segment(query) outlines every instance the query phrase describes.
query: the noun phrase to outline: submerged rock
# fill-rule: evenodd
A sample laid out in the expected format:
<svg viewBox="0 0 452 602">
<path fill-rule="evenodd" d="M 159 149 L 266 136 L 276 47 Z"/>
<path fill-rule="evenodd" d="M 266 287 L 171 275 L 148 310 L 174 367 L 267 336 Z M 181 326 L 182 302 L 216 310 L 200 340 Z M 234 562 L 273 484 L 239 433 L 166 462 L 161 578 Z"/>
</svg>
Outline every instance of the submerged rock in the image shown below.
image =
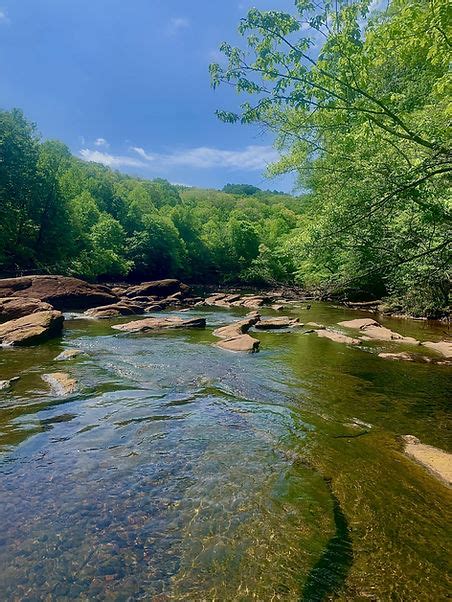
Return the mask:
<svg viewBox="0 0 452 602">
<path fill-rule="evenodd" d="M 42 375 L 42 379 L 50 385 L 52 393 L 58 396 L 62 396 L 67 395 L 72 393 L 76 390 L 77 386 L 77 381 L 68 374 L 63 372 L 56 372 Z"/>
<path fill-rule="evenodd" d="M 60 335 L 62 331 L 64 318 L 60 311 L 53 310 L 49 311 L 38 312 L 15 320 L 13 320 L 0 324 L 0 343 L 4 345 L 10 345 L 15 346 L 35 344 Z"/>
<path fill-rule="evenodd" d="M 452 358 L 452 341 L 446 341 L 432 342 L 428 341 L 422 343 L 422 345 L 439 353 L 447 358 Z"/>
<path fill-rule="evenodd" d="M 255 325 L 256 329 L 263 330 L 270 329 L 268 330 L 289 328 L 297 327 L 301 327 L 304 325 L 300 323 L 298 318 L 292 318 L 285 316 L 280 316 L 282 317 L 270 318 L 258 321 Z"/>
<path fill-rule="evenodd" d="M 202 328 L 206 326 L 206 322 L 205 318 L 195 318 L 184 320 L 178 317 L 170 317 L 166 318 L 146 318 L 141 320 L 137 320 L 123 324 L 112 326 L 113 329 L 126 332 L 140 332 L 152 330 L 199 327 Z"/>
<path fill-rule="evenodd" d="M 324 330 L 314 330 L 318 337 L 327 338 L 335 342 L 347 344 L 352 345 L 361 345 L 361 340 L 355 338 L 349 337 L 340 333 L 326 329 Z"/>
<path fill-rule="evenodd" d="M 12 386 L 14 383 L 18 381 L 20 377 L 12 377 L 14 378 L 4 380 L 0 380 L 0 391 L 5 390 L 9 390 Z"/>
<path fill-rule="evenodd" d="M 55 360 L 53 361 L 64 361 L 73 359 L 79 355 L 84 353 L 82 350 L 78 349 L 66 349 L 53 359 Z"/>
<path fill-rule="evenodd" d="M 0 322 L 7 321 L 30 315 L 30 314 L 45 311 L 53 310 L 53 307 L 48 303 L 39 300 L 39 299 L 23 297 L 7 297 L 5 298 L 0 298 Z"/>
<path fill-rule="evenodd" d="M 308 327 L 309 327 L 313 330 L 324 330 L 326 327 L 323 325 L 319 324 L 315 322 L 308 322 L 303 326 Z"/>
<path fill-rule="evenodd" d="M 405 352 L 395 353 L 385 353 L 383 352 L 378 354 L 378 357 L 385 359 L 393 360 L 414 361 L 414 359 L 413 355 Z"/>
<path fill-rule="evenodd" d="M 84 309 L 100 305 L 104 305 L 116 302 L 118 298 L 111 290 L 104 286 L 91 284 L 76 278 L 57 275 L 53 276 L 43 275 L 4 279 L 0 280 L 0 297 L 17 297 L 37 299 L 49 303 L 57 309 Z"/>
<path fill-rule="evenodd" d="M 405 444 L 404 450 L 406 455 L 414 460 L 423 466 L 433 475 L 450 486 L 452 483 L 452 455 L 442 450 L 429 445 L 422 444 L 418 438 L 412 435 L 406 435 L 402 437 Z"/>
<path fill-rule="evenodd" d="M 224 339 L 216 343 L 215 345 L 220 348 L 230 351 L 251 353 L 258 352 L 259 349 L 260 341 L 254 338 L 247 334 L 244 334 L 233 337 Z"/>
<path fill-rule="evenodd" d="M 414 353 L 400 352 L 402 353 L 379 353 L 378 356 L 384 359 L 394 360 L 409 361 L 414 362 L 448 366 L 452 365 L 452 360 L 447 360 L 439 359 Z"/>
</svg>

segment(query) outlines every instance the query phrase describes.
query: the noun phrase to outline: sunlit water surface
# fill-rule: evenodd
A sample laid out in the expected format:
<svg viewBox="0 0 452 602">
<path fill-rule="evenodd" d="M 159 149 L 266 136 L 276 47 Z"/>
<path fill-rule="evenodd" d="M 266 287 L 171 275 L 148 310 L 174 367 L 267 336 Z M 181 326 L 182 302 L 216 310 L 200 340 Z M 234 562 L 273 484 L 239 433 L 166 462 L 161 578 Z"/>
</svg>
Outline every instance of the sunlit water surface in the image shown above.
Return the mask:
<svg viewBox="0 0 452 602">
<path fill-rule="evenodd" d="M 0 378 L 22 375 L 12 393 L 0 392 L 0 599 L 7 601 L 99 600 L 210 601 L 430 600 L 439 601 L 448 599 L 448 528 L 446 520 L 450 491 L 402 454 L 398 436 L 410 432 L 426 442 L 450 451 L 448 409 L 450 398 L 450 368 L 386 361 L 377 357 L 378 350 L 400 348 L 376 343 L 354 349 L 299 331 L 254 334 L 262 341 L 260 354 L 236 355 L 213 347 L 212 328 L 239 318 L 244 312 L 208 310 L 189 313 L 207 317 L 207 330 L 176 331 L 155 334 L 125 335 L 110 328 L 119 321 L 67 320 L 64 338 L 30 349 L 0 349 Z M 294 306 L 286 313 L 326 324 L 365 314 L 316 303 L 311 310 Z M 79 381 L 78 393 L 64 398 L 53 398 L 40 375 L 65 369 Z M 425 340 L 444 338 L 444 327 L 424 323 L 392 320 L 384 323 L 399 332 Z M 74 347 L 88 352 L 69 362 L 53 361 L 61 349 Z"/>
</svg>

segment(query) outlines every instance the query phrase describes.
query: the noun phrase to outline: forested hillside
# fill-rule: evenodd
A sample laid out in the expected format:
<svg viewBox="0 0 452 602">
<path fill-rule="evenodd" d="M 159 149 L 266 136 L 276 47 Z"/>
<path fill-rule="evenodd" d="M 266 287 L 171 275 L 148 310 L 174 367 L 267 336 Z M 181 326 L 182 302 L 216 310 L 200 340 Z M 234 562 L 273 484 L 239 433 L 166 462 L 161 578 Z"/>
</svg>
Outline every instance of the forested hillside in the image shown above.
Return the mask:
<svg viewBox="0 0 452 602">
<path fill-rule="evenodd" d="M 0 112 L 0 273 L 9 274 L 33 271 L 66 273 L 92 280 L 128 277 L 140 280 L 169 276 L 178 276 L 193 282 L 247 282 L 256 284 L 293 281 L 293 267 L 286 242 L 290 232 L 300 224 L 300 201 L 287 195 L 261 191 L 255 187 L 230 185 L 227 192 L 178 187 L 160 179 L 149 181 L 126 176 L 95 163 L 87 163 L 73 157 L 63 143 L 51 141 L 41 143 L 35 127 L 27 121 L 20 111 Z"/>
</svg>

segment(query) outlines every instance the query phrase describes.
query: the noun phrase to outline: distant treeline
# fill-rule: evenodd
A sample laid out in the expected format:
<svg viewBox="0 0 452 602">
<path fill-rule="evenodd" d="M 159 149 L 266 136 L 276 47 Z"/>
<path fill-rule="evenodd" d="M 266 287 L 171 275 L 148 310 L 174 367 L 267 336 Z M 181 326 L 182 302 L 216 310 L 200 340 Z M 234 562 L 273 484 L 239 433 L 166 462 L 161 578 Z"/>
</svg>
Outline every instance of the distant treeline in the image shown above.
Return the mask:
<svg viewBox="0 0 452 602">
<path fill-rule="evenodd" d="M 66 273 L 92 280 L 121 278 L 148 279 L 176 275 L 192 282 L 240 282 L 257 284 L 294 281 L 294 268 L 287 240 L 300 223 L 301 201 L 288 195 L 262 191 L 249 185 L 228 185 L 225 192 L 175 186 L 162 179 L 146 180 L 127 176 L 95 163 L 88 163 L 74 157 L 65 145 L 56 141 L 41 142 L 36 129 L 19 110 L 0 112 L 0 273 L 7 274 L 46 271 Z"/>
</svg>

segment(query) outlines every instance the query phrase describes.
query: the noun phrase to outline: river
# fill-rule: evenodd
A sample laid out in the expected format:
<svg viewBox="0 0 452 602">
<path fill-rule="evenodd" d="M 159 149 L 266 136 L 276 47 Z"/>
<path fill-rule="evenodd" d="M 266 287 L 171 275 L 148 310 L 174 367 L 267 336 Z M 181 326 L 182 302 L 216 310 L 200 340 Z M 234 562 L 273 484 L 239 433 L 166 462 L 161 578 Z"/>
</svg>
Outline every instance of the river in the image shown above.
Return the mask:
<svg viewBox="0 0 452 602">
<path fill-rule="evenodd" d="M 0 378 L 22 375 L 11 393 L 0 392 L 0 599 L 6 601 L 100 600 L 207 601 L 300 601 L 343 600 L 440 601 L 448 599 L 449 544 L 446 511 L 451 500 L 450 490 L 403 454 L 399 436 L 408 433 L 450 452 L 450 367 L 381 360 L 376 353 L 389 345 L 370 342 L 356 349 L 300 331 L 255 333 L 262 343 L 259 354 L 235 354 L 213 347 L 212 329 L 238 318 L 244 311 L 201 308 L 180 316 L 206 316 L 208 328 L 132 335 L 112 331 L 111 325 L 128 319 L 104 320 L 66 319 L 64 337 L 33 348 L 0 349 Z M 286 314 L 328 325 L 367 314 L 316 302 L 310 310 L 293 305 Z M 445 339 L 445 326 L 395 319 L 382 322 L 397 332 L 424 340 Z M 53 398 L 41 377 L 42 373 L 66 370 L 80 382 L 78 392 L 67 397 Z M 53 361 L 63 349 L 76 347 L 87 353 L 69 362 Z"/>
</svg>

